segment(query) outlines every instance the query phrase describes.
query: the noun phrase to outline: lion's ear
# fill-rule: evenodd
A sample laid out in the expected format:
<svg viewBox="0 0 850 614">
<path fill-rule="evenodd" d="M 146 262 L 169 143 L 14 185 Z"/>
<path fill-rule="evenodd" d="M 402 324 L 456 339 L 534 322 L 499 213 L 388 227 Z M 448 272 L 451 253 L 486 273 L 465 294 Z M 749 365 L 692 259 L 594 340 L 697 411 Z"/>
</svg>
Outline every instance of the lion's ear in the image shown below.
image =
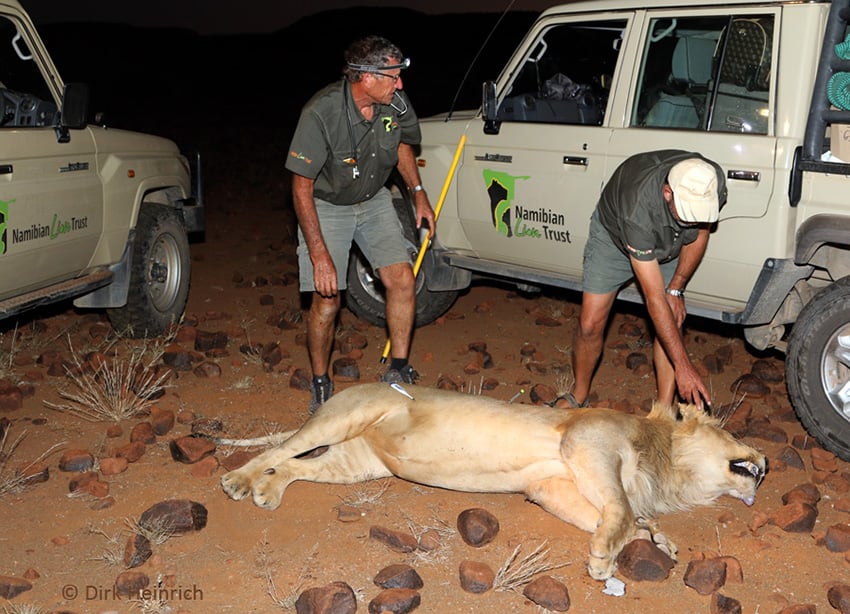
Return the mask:
<svg viewBox="0 0 850 614">
<path fill-rule="evenodd" d="M 665 419 L 675 421 L 677 417 L 676 407 L 664 404 L 658 401 L 655 401 L 648 416 L 651 419 Z"/>
<path fill-rule="evenodd" d="M 680 403 L 679 406 L 679 411 L 684 421 L 685 420 L 694 419 L 698 419 L 706 414 L 700 409 L 696 406 L 697 405 Z"/>
</svg>

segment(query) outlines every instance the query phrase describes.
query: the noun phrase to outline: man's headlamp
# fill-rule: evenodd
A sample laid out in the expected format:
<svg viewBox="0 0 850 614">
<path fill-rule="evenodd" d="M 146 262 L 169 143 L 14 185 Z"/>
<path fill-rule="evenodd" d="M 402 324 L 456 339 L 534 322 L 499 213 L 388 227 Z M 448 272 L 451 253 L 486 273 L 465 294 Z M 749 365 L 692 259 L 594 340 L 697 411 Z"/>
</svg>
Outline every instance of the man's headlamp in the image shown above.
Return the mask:
<svg viewBox="0 0 850 614">
<path fill-rule="evenodd" d="M 389 65 L 381 65 L 381 66 L 365 64 L 359 64 L 348 62 L 347 65 L 350 69 L 362 72 L 377 73 L 387 70 L 401 69 L 405 69 L 409 67 L 411 62 L 409 58 L 404 58 L 400 63 Z"/>
</svg>

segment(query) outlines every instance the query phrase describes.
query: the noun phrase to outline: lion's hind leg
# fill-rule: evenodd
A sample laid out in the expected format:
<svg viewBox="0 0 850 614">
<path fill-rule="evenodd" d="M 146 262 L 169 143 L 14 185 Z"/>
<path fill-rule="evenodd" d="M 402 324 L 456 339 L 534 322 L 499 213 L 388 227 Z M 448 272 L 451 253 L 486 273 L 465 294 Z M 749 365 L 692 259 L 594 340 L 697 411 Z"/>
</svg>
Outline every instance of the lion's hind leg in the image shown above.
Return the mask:
<svg viewBox="0 0 850 614">
<path fill-rule="evenodd" d="M 592 533 L 597 529 L 601 519 L 600 511 L 595 507 L 579 492 L 573 479 L 568 477 L 560 477 L 547 479 L 532 483 L 525 491 L 526 497 L 550 513 L 564 521 L 573 525 L 582 530 Z"/>
<path fill-rule="evenodd" d="M 365 439 L 357 438 L 329 446 L 324 453 L 306 458 L 287 458 L 263 471 L 253 484 L 253 500 L 256 505 L 265 509 L 276 509 L 280 504 L 284 493 L 289 484 L 297 480 L 338 484 L 351 484 L 394 475 L 373 452 Z"/>
</svg>

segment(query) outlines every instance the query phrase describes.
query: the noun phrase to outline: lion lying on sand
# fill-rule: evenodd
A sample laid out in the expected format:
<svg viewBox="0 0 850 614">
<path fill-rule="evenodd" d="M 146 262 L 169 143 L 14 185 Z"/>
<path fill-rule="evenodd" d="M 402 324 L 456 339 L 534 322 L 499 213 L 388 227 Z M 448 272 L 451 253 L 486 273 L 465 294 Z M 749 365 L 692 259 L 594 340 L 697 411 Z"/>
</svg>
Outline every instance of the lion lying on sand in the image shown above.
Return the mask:
<svg viewBox="0 0 850 614">
<path fill-rule="evenodd" d="M 750 506 L 767 469 L 765 455 L 739 442 L 721 428 L 720 422 L 691 406 L 681 406 L 682 420 L 677 420 L 660 404 L 645 418 L 606 409 L 559 410 L 546 407 L 515 405 L 485 397 L 422 387 L 377 383 L 353 386 L 332 397 L 300 429 L 271 438 L 280 444 L 220 478 L 224 491 L 237 501 L 251 494 L 256 505 L 269 509 L 277 508 L 288 485 L 296 480 L 348 484 L 394 475 L 413 482 L 460 491 L 522 493 L 550 513 L 592 534 L 588 570 L 593 579 L 606 579 L 615 572 L 617 554 L 636 535 L 638 520 L 650 520 L 666 512 L 709 504 L 722 495 L 734 496 Z M 320 447 L 328 447 L 324 453 L 303 458 L 295 457 Z M 242 444 L 275 443 L 268 438 L 244 440 Z"/>
</svg>

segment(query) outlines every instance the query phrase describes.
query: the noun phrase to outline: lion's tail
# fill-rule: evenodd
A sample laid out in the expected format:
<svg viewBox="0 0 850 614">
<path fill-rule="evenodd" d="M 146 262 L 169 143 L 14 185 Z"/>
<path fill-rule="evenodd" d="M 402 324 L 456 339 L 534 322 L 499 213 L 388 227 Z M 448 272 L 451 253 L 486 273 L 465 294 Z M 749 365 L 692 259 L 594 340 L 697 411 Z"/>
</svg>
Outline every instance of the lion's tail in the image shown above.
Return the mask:
<svg viewBox="0 0 850 614">
<path fill-rule="evenodd" d="M 219 437 L 207 434 L 197 433 L 195 435 L 211 441 L 217 445 L 239 447 L 258 447 L 263 446 L 268 447 L 272 447 L 280 445 L 287 441 L 296 431 L 293 430 L 284 432 L 273 432 L 263 436 L 251 438 L 245 438 L 239 439 Z"/>
</svg>

